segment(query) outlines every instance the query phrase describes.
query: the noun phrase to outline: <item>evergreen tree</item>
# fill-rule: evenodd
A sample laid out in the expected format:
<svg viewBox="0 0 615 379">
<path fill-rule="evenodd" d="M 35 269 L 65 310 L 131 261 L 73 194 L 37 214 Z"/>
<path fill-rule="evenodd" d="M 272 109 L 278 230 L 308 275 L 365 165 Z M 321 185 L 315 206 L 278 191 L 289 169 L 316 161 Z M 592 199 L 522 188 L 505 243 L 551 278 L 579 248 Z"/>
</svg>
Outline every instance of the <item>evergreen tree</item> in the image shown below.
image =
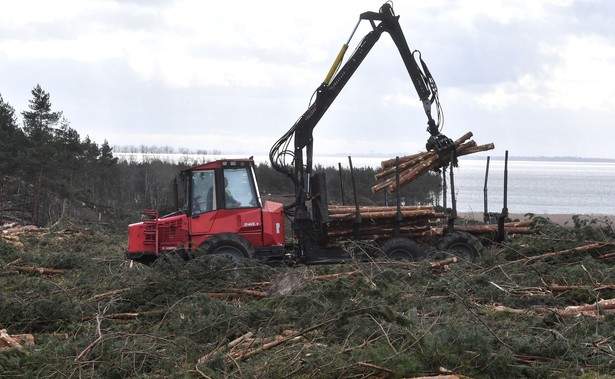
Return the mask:
<svg viewBox="0 0 615 379">
<path fill-rule="evenodd" d="M 7 176 L 15 173 L 18 163 L 18 153 L 23 145 L 24 140 L 21 131 L 18 127 L 14 109 L 11 105 L 5 102 L 0 94 L 0 222 L 2 222 L 6 201 L 7 194 L 10 194 L 11 190 L 6 188 L 8 183 Z"/>
<path fill-rule="evenodd" d="M 111 167 L 117 164 L 118 160 L 118 158 L 113 156 L 113 152 L 107 140 L 104 140 L 103 144 L 101 145 L 100 152 L 99 160 L 100 164 L 107 167 Z"/>
<path fill-rule="evenodd" d="M 80 174 L 80 178 L 81 196 L 90 199 L 97 199 L 101 185 L 97 171 L 98 159 L 100 152 L 100 148 L 95 142 L 91 141 L 90 137 L 87 135 L 82 143 L 83 155 L 83 168 Z"/>
<path fill-rule="evenodd" d="M 4 101 L 0 94 L 0 177 L 14 172 L 18 161 L 17 158 L 17 153 L 23 145 L 24 141 L 23 135 L 21 131 L 18 127 L 14 108 L 8 103 Z"/>
<path fill-rule="evenodd" d="M 61 120 L 62 112 L 55 112 L 51 111 L 51 106 L 50 95 L 41 88 L 39 83 L 31 92 L 33 97 L 29 102 L 30 111 L 23 111 L 22 114 L 24 126 L 24 131 L 27 138 L 27 142 L 23 162 L 23 167 L 28 180 L 33 184 L 32 207 L 32 222 L 35 226 L 39 224 L 39 212 L 44 190 L 45 173 L 51 173 L 56 164 L 52 158 L 56 155 L 53 142 L 54 136 L 53 128 Z"/>
<path fill-rule="evenodd" d="M 53 147 L 55 166 L 51 168 L 54 170 L 52 175 L 47 174 L 50 183 L 55 192 L 61 196 L 61 208 L 59 219 L 57 223 L 63 225 L 71 221 L 71 215 L 72 201 L 75 191 L 75 178 L 82 167 L 83 155 L 83 147 L 78 132 L 70 127 L 68 121 L 63 118 L 61 122 L 61 126 L 57 129 L 53 129 Z"/>
<path fill-rule="evenodd" d="M 23 111 L 22 114 L 24 125 L 24 131 L 31 140 L 37 142 L 50 141 L 52 134 L 52 129 L 60 120 L 62 116 L 62 112 L 52 112 L 51 107 L 50 94 L 44 91 L 38 83 L 31 92 L 33 97 L 29 102 L 30 111 Z"/>
<path fill-rule="evenodd" d="M 101 145 L 96 167 L 96 174 L 102 185 L 99 187 L 101 199 L 101 203 L 103 203 L 110 206 L 117 203 L 118 195 L 122 192 L 119 185 L 118 172 L 116 166 L 118 162 L 118 158 L 114 157 L 112 149 L 109 145 L 108 141 L 104 140 L 103 144 Z"/>
</svg>

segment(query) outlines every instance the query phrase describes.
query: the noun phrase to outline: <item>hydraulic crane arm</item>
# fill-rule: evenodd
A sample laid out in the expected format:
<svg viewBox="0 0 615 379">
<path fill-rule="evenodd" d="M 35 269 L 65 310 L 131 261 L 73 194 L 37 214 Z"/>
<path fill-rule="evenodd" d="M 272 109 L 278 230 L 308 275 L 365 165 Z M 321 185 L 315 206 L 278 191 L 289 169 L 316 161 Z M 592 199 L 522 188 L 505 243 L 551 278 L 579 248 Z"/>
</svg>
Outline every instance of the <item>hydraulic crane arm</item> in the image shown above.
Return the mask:
<svg viewBox="0 0 615 379">
<path fill-rule="evenodd" d="M 441 113 L 436 85 L 424 62 L 420 59 L 422 70 L 413 54 L 421 55 L 416 51 L 411 53 L 399 23 L 399 17 L 394 14 L 392 7 L 389 3 L 385 3 L 378 12 L 366 12 L 362 14 L 348 41 L 342 48 L 323 82 L 315 91 L 315 99 L 287 133 L 275 143 L 270 152 L 270 160 L 275 169 L 288 175 L 294 181 L 296 189 L 296 201 L 292 206 L 299 206 L 310 198 L 310 178 L 312 170 L 313 140 L 312 131 L 384 32 L 389 33 L 397 47 L 427 116 L 427 131 L 431 134 L 426 149 L 439 151 L 448 149 L 453 145 L 452 140 L 440 134 Z M 373 29 L 361 40 L 356 49 L 343 66 L 340 65 L 349 43 L 362 20 L 367 20 Z M 435 121 L 432 115 L 432 106 L 434 102 L 437 112 Z M 294 136 L 294 150 L 289 149 L 290 141 Z M 286 162 L 287 157 L 291 157 L 291 162 Z"/>
</svg>

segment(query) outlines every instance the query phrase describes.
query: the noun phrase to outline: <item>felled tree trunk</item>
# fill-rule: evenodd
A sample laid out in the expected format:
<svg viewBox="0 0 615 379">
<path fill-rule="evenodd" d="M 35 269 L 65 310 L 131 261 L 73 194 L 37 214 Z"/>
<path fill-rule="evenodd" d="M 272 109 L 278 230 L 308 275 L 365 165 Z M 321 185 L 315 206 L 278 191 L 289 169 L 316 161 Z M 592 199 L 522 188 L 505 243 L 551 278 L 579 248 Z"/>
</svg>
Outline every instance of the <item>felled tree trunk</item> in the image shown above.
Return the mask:
<svg viewBox="0 0 615 379">
<path fill-rule="evenodd" d="M 430 171 L 449 164 L 452 156 L 452 152 L 446 152 L 439 154 L 433 151 L 429 151 L 399 158 L 399 185 L 402 186 L 407 184 Z M 473 136 L 472 132 L 468 132 L 454 142 L 456 157 L 471 154 L 478 152 L 490 150 L 494 148 L 494 144 L 477 145 L 475 141 L 467 141 Z M 393 176 L 377 184 L 372 187 L 372 193 L 385 189 L 390 193 L 395 193 L 397 190 L 396 177 Z M 380 162 L 384 170 L 376 175 L 376 179 L 381 179 L 394 174 L 398 168 L 396 166 L 396 158 Z"/>
<path fill-rule="evenodd" d="M 34 345 L 34 338 L 32 334 L 27 334 L 9 335 L 6 329 L 0 329 L 0 350 L 8 349 L 13 348 L 19 348 L 23 346 L 30 346 Z"/>
<path fill-rule="evenodd" d="M 497 232 L 498 228 L 498 224 L 485 224 L 483 225 L 455 225 L 455 230 L 468 232 L 472 234 L 487 234 Z M 504 224 L 504 228 L 507 234 L 532 234 L 533 232 L 531 228 L 529 228 L 530 222 L 528 221 L 524 221 L 522 222 L 513 222 Z M 447 228 L 445 225 L 445 231 Z"/>
<path fill-rule="evenodd" d="M 545 253 L 540 255 L 527 257 L 513 262 L 522 262 L 526 264 L 531 263 L 535 261 L 547 258 L 566 255 L 595 250 L 607 246 L 611 246 L 615 245 L 615 244 L 611 243 L 601 242 L 603 243 L 593 243 L 576 247 L 571 249 L 561 250 L 561 251 Z"/>
<path fill-rule="evenodd" d="M 63 274 L 69 270 L 63 269 L 45 268 L 41 267 L 25 266 L 13 266 L 13 269 L 19 272 L 26 272 L 30 273 L 32 272 L 47 275 L 54 275 Z"/>
<path fill-rule="evenodd" d="M 355 224 L 356 208 L 351 206 L 329 206 L 329 222 L 326 235 L 333 240 L 338 240 L 350 238 L 356 238 L 362 240 L 370 239 L 389 238 L 397 228 L 400 236 L 416 238 L 441 234 L 442 229 L 431 225 L 445 216 L 436 212 L 434 206 L 406 206 L 400 207 L 400 220 L 396 220 L 398 215 L 396 206 L 367 206 L 359 207 L 359 213 L 361 217 L 361 222 L 357 228 Z"/>
</svg>

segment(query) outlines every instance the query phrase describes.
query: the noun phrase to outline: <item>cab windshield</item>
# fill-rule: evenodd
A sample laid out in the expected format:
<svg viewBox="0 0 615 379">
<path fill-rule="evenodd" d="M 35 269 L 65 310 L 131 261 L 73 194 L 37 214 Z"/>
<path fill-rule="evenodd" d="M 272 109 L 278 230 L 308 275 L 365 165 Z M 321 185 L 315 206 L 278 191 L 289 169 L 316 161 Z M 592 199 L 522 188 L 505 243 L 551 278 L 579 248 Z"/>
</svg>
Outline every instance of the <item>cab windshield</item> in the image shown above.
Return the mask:
<svg viewBox="0 0 615 379">
<path fill-rule="evenodd" d="M 252 172 L 249 167 L 244 167 L 240 168 L 228 168 L 224 169 L 224 180 L 225 186 L 224 195 L 226 207 L 228 209 L 248 207 L 260 207 L 260 204 L 254 182 Z"/>
</svg>

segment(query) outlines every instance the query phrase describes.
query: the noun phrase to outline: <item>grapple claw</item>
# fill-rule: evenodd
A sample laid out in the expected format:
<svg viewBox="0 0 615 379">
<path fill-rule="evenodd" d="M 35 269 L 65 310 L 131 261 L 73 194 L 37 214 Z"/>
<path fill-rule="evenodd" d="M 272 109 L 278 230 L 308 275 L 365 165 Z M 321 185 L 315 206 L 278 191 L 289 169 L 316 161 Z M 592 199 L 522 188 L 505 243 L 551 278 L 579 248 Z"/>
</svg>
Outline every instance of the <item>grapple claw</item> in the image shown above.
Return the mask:
<svg viewBox="0 0 615 379">
<path fill-rule="evenodd" d="M 453 140 L 442 134 L 438 133 L 438 134 L 430 136 L 426 144 L 427 151 L 434 151 L 438 153 L 443 153 L 451 150 L 455 148 L 455 144 L 454 144 Z"/>
</svg>

